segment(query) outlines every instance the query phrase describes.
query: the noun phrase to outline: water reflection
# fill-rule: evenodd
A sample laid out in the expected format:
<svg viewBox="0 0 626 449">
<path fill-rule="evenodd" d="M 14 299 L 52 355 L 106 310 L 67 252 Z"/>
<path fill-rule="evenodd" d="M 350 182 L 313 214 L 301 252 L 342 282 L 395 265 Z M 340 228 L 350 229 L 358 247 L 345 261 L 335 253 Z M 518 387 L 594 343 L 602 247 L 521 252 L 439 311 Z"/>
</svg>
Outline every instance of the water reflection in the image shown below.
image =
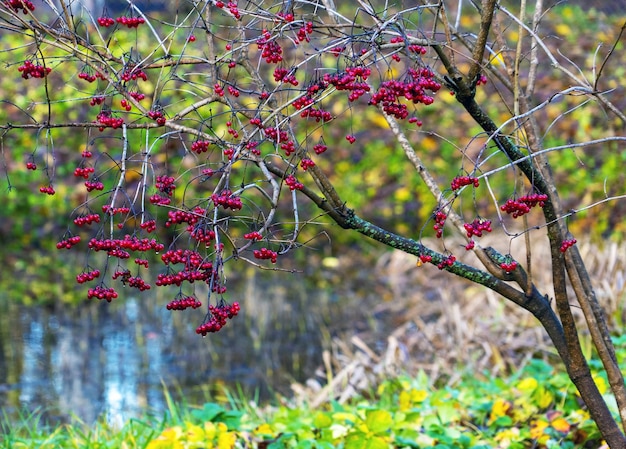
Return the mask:
<svg viewBox="0 0 626 449">
<path fill-rule="evenodd" d="M 168 386 L 175 397 L 181 392 L 190 403 L 201 403 L 222 384 L 233 386 L 237 385 L 250 394 L 258 393 L 263 399 L 273 390 L 287 395 L 292 380 L 302 381 L 321 364 L 322 336 L 331 315 L 337 317 L 340 309 L 326 292 L 307 288 L 301 277 L 287 277 L 281 285 L 253 276 L 228 296 L 240 299 L 243 312 L 219 333 L 202 339 L 194 331 L 203 313 L 173 313 L 164 309 L 165 298 L 155 300 L 150 297 L 120 299 L 119 304 L 92 303 L 82 308 L 55 310 L 39 307 L 21 308 L 0 299 L 4 312 L 0 317 L 0 406 L 9 415 L 21 410 L 32 410 L 42 407 L 46 410 L 45 419 L 54 424 L 76 418 L 88 423 L 105 414 L 111 423 L 120 423 L 148 408 L 156 412 L 166 409 L 162 385 Z M 359 313 L 351 310 L 351 319 Z"/>
</svg>

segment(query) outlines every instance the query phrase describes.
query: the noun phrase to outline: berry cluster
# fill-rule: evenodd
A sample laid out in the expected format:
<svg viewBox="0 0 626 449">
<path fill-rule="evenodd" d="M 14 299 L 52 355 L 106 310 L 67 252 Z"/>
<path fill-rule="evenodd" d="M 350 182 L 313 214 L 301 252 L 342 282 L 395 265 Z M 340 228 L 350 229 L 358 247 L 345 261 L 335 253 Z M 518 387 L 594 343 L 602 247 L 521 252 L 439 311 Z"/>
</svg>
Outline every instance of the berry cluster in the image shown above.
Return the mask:
<svg viewBox="0 0 626 449">
<path fill-rule="evenodd" d="M 122 81 L 126 82 L 133 81 L 140 79 L 147 82 L 147 74 L 143 70 L 135 68 L 131 68 L 123 71 L 120 77 Z"/>
<path fill-rule="evenodd" d="M 281 67 L 277 67 L 274 71 L 273 77 L 276 82 L 281 82 L 286 84 L 290 84 L 297 87 L 299 83 L 294 74 L 294 71 Z"/>
<path fill-rule="evenodd" d="M 98 25 L 107 28 L 115 24 L 115 19 L 114 19 L 110 17 L 98 17 L 97 20 Z"/>
<path fill-rule="evenodd" d="M 250 151 L 250 153 L 254 155 L 259 156 L 261 155 L 261 151 L 257 148 L 260 142 L 255 140 L 253 141 L 248 141 L 245 146 L 246 149 Z"/>
<path fill-rule="evenodd" d="M 95 223 L 99 223 L 100 221 L 100 216 L 97 214 L 89 214 L 84 216 L 80 216 L 74 219 L 74 223 L 78 226 L 89 225 L 95 222 Z"/>
<path fill-rule="evenodd" d="M 102 207 L 102 211 L 107 214 L 110 215 L 128 214 L 130 212 L 130 208 L 126 207 L 113 207 L 112 209 L 110 205 L 103 205 Z"/>
<path fill-rule="evenodd" d="M 39 188 L 39 190 L 42 194 L 43 193 L 50 195 L 54 195 L 56 193 L 53 187 L 51 186 L 43 186 Z"/>
<path fill-rule="evenodd" d="M 129 92 L 129 95 L 137 101 L 142 101 L 144 98 L 145 100 L 145 94 L 138 92 L 134 91 L 130 91 L 132 92 Z"/>
<path fill-rule="evenodd" d="M 153 233 L 156 229 L 156 220 L 149 220 L 140 224 L 140 228 L 144 230 L 148 233 Z"/>
<path fill-rule="evenodd" d="M 92 238 L 88 244 L 88 248 L 97 251 L 108 251 L 120 249 L 132 251 L 145 252 L 151 250 L 157 253 L 164 249 L 164 245 L 159 243 L 154 239 L 140 239 L 134 236 L 127 235 L 122 239 L 102 239 Z"/>
<path fill-rule="evenodd" d="M 106 127 L 110 127 L 114 129 L 120 128 L 123 125 L 124 121 L 122 118 L 118 118 L 112 117 L 110 111 L 101 111 L 97 116 L 97 122 L 104 126 L 99 126 L 99 131 L 103 132 Z"/>
<path fill-rule="evenodd" d="M 298 181 L 294 175 L 290 175 L 285 178 L 285 183 L 289 188 L 291 191 L 296 190 L 302 190 L 304 187 L 304 185 Z"/>
<path fill-rule="evenodd" d="M 134 277 L 129 277 L 123 276 L 121 281 L 124 285 L 128 285 L 129 287 L 138 289 L 140 291 L 144 291 L 148 290 L 152 287 L 145 282 L 142 278 L 138 276 Z"/>
<path fill-rule="evenodd" d="M 214 86 L 215 93 L 219 96 L 222 97 L 224 96 L 224 90 L 222 86 L 218 83 L 215 83 Z"/>
<path fill-rule="evenodd" d="M 487 84 L 487 78 L 484 74 L 480 74 L 480 75 L 476 81 L 476 86 L 478 86 Z"/>
<path fill-rule="evenodd" d="M 182 297 L 178 299 L 173 300 L 166 305 L 167 310 L 184 310 L 190 308 L 196 309 L 202 306 L 202 303 L 192 296 Z"/>
<path fill-rule="evenodd" d="M 214 193 L 211 197 L 213 203 L 217 206 L 221 206 L 225 209 L 239 210 L 242 209 L 243 205 L 240 197 L 233 195 L 232 191 L 225 189 L 219 195 Z"/>
<path fill-rule="evenodd" d="M 294 20 L 294 16 L 292 13 L 288 13 L 280 12 L 277 15 L 278 17 L 288 23 L 293 22 Z"/>
<path fill-rule="evenodd" d="M 272 264 L 277 262 L 277 252 L 275 252 L 269 249 L 264 247 L 259 250 L 255 250 L 254 249 L 253 254 L 256 259 L 266 260 L 270 260 Z"/>
<path fill-rule="evenodd" d="M 119 269 L 113 273 L 112 278 L 114 280 L 121 278 L 122 282 L 125 283 L 131 276 L 131 271 L 127 269 L 123 270 Z"/>
<path fill-rule="evenodd" d="M 36 170 L 37 167 L 35 163 L 31 161 L 26 163 L 26 168 L 29 170 Z"/>
<path fill-rule="evenodd" d="M 202 257 L 198 252 L 190 250 L 182 250 L 170 250 L 163 254 L 161 258 L 164 264 L 168 266 L 168 273 L 164 274 L 159 274 L 155 283 L 157 286 L 174 285 L 180 286 L 184 281 L 192 283 L 196 281 L 201 281 L 210 282 L 211 279 L 215 279 L 217 273 L 213 272 L 213 264 Z M 184 264 L 184 269 L 175 273 L 170 272 L 169 265 Z"/>
<path fill-rule="evenodd" d="M 263 237 L 262 236 L 259 232 L 255 231 L 253 232 L 252 232 L 244 234 L 244 238 L 249 240 L 258 241 L 262 240 Z"/>
<path fill-rule="evenodd" d="M 509 214 L 514 218 L 520 217 L 530 212 L 530 209 L 535 206 L 543 207 L 548 198 L 546 194 L 531 194 L 518 198 L 517 200 L 511 199 L 507 200 L 505 204 L 501 206 L 501 210 Z"/>
<path fill-rule="evenodd" d="M 140 25 L 145 23 L 145 19 L 141 17 L 130 17 L 122 16 L 117 18 L 116 17 L 116 22 L 120 24 L 129 28 L 136 28 Z"/>
<path fill-rule="evenodd" d="M 472 185 L 475 187 L 479 187 L 479 179 L 475 177 L 465 176 L 456 176 L 451 182 L 451 187 L 454 191 L 458 190 L 463 187 L 468 185 Z"/>
<path fill-rule="evenodd" d="M 335 46 L 328 50 L 329 53 L 337 58 L 345 51 L 345 47 L 341 46 Z"/>
<path fill-rule="evenodd" d="M 371 74 L 371 69 L 363 66 L 355 66 L 351 67 L 347 67 L 344 72 L 333 74 L 325 74 L 323 80 L 326 85 L 333 85 L 337 91 L 349 91 L 348 99 L 352 102 L 364 95 L 365 93 L 370 91 L 369 85 L 365 82 Z"/>
<path fill-rule="evenodd" d="M 445 224 L 445 222 L 447 218 L 447 214 L 440 210 L 438 210 L 437 212 L 436 210 L 434 217 L 435 223 L 433 227 L 433 228 L 436 232 L 436 236 L 437 238 L 441 238 L 443 233 L 443 228 Z"/>
<path fill-rule="evenodd" d="M 139 266 L 142 266 L 146 268 L 149 268 L 149 261 L 146 259 L 136 258 L 133 262 Z"/>
<path fill-rule="evenodd" d="M 448 267 L 450 267 L 455 263 L 456 259 L 455 255 L 450 254 L 438 264 L 437 265 L 438 269 L 442 270 Z"/>
<path fill-rule="evenodd" d="M 567 250 L 568 249 L 573 246 L 577 243 L 577 240 L 575 239 L 568 239 L 563 241 L 560 247 L 560 252 L 565 253 Z"/>
<path fill-rule="evenodd" d="M 305 171 L 309 168 L 313 167 L 316 165 L 314 161 L 308 158 L 303 158 L 300 164 L 302 169 Z"/>
<path fill-rule="evenodd" d="M 356 137 L 353 135 L 346 135 L 345 138 L 350 144 L 352 144 L 356 142 Z"/>
<path fill-rule="evenodd" d="M 208 244 L 214 241 L 216 236 L 215 232 L 212 230 L 207 230 L 200 227 L 196 227 L 188 230 L 192 238 L 199 242 L 203 243 Z"/>
<path fill-rule="evenodd" d="M 31 1 L 27 0 L 5 0 L 5 3 L 16 12 L 22 11 L 24 14 L 28 14 L 29 11 L 35 11 L 35 6 Z"/>
<path fill-rule="evenodd" d="M 104 184 L 99 181 L 95 180 L 93 181 L 87 181 L 83 184 L 85 185 L 88 192 L 90 192 L 94 190 L 101 191 L 104 189 Z"/>
<path fill-rule="evenodd" d="M 175 177 L 163 176 L 157 176 L 155 184 L 156 189 L 165 194 L 171 197 L 173 193 L 176 188 L 175 181 Z"/>
<path fill-rule="evenodd" d="M 196 281 L 208 281 L 211 277 L 211 272 L 195 270 L 182 270 L 176 273 L 159 274 L 155 283 L 156 286 L 162 286 L 173 285 L 180 286 L 184 282 L 194 283 Z"/>
<path fill-rule="evenodd" d="M 90 83 L 91 83 L 97 80 L 98 78 L 103 80 L 107 79 L 100 72 L 96 72 L 96 75 L 83 71 L 78 74 L 78 78 L 82 79 Z"/>
<path fill-rule="evenodd" d="M 130 257 L 130 253 L 122 249 L 116 248 L 107 251 L 107 255 L 111 257 L 115 257 L 119 259 L 129 259 Z"/>
<path fill-rule="evenodd" d="M 197 207 L 192 210 L 194 211 L 172 210 L 168 211 L 168 220 L 165 224 L 165 227 L 169 227 L 175 224 L 187 223 L 191 226 L 197 223 L 199 220 L 206 212 L 203 208 Z"/>
<path fill-rule="evenodd" d="M 263 30 L 262 36 L 257 39 L 256 43 L 258 48 L 262 50 L 261 57 L 264 58 L 267 63 L 280 63 L 283 59 L 282 55 L 283 51 L 279 44 L 274 40 L 268 30 Z"/>
<path fill-rule="evenodd" d="M 184 264 L 186 269 L 211 270 L 213 266 L 211 262 L 205 261 L 204 257 L 198 252 L 191 250 L 183 250 L 179 249 L 177 250 L 170 250 L 164 253 L 161 257 L 162 260 L 165 265 L 169 265 Z"/>
<path fill-rule="evenodd" d="M 18 67 L 18 71 L 22 73 L 21 75 L 23 79 L 36 78 L 44 78 L 53 70 L 49 67 L 45 67 L 41 65 L 37 64 L 33 64 L 32 61 L 26 60 L 24 64 Z"/>
<path fill-rule="evenodd" d="M 310 40 L 309 35 L 312 34 L 313 30 L 313 22 L 307 22 L 299 29 L 297 33 L 297 37 L 298 41 L 295 43 L 306 42 L 304 41 L 309 42 Z"/>
<path fill-rule="evenodd" d="M 421 254 L 419 257 L 420 262 L 423 263 L 428 263 L 432 262 L 432 256 L 424 254 Z"/>
<path fill-rule="evenodd" d="M 483 232 L 492 232 L 491 224 L 491 220 L 484 220 L 476 218 L 472 223 L 465 223 L 464 227 L 467 233 L 467 237 L 470 238 L 473 236 L 481 237 L 483 234 Z"/>
<path fill-rule="evenodd" d="M 108 288 L 103 285 L 98 286 L 88 290 L 88 299 L 95 298 L 101 300 L 103 299 L 109 302 L 118 297 L 118 293 L 112 288 Z"/>
<path fill-rule="evenodd" d="M 226 123 L 228 135 L 229 134 L 234 137 L 233 138 L 237 139 L 239 136 L 239 134 L 237 130 L 233 128 L 233 125 L 231 121 L 227 121 Z"/>
<path fill-rule="evenodd" d="M 74 176 L 77 177 L 81 177 L 85 179 L 88 179 L 91 174 L 95 172 L 95 169 L 92 167 L 77 167 L 74 172 Z"/>
<path fill-rule="evenodd" d="M 517 267 L 517 262 L 513 260 L 510 262 L 504 262 L 500 264 L 500 266 L 506 273 L 510 273 L 514 271 Z"/>
<path fill-rule="evenodd" d="M 160 109 L 154 109 L 149 111 L 148 113 L 148 117 L 153 120 L 155 120 L 158 125 L 163 127 L 166 123 L 166 119 L 163 113 Z"/>
<path fill-rule="evenodd" d="M 305 118 L 310 117 L 315 119 L 316 122 L 328 122 L 333 119 L 333 115 L 328 111 L 321 109 L 311 107 L 301 112 L 300 117 Z"/>
<path fill-rule="evenodd" d="M 96 269 L 88 272 L 84 272 L 77 275 L 76 278 L 77 283 L 82 284 L 93 280 L 99 277 L 101 273 L 99 272 L 101 271 Z"/>
<path fill-rule="evenodd" d="M 196 153 L 199 154 L 203 153 L 208 151 L 208 148 L 211 143 L 210 141 L 206 140 L 199 140 L 192 143 L 191 150 Z"/>
<path fill-rule="evenodd" d="M 434 99 L 426 93 L 427 91 L 436 92 L 442 87 L 434 78 L 435 74 L 428 68 L 414 69 L 410 68 L 406 79 L 402 81 L 398 80 L 390 80 L 384 81 L 372 97 L 369 104 L 374 105 L 381 105 L 382 109 L 388 114 L 400 119 L 405 119 L 409 116 L 407 105 L 399 101 L 402 97 L 414 104 L 421 103 L 427 105 L 432 103 Z"/>
<path fill-rule="evenodd" d="M 166 206 L 170 204 L 172 200 L 168 197 L 163 196 L 158 194 L 155 194 L 149 197 L 150 204 L 161 206 Z"/>
<path fill-rule="evenodd" d="M 239 97 L 240 93 L 240 91 L 234 87 L 230 85 L 226 87 L 228 88 L 227 89 L 229 93 L 229 94 L 235 97 Z"/>
<path fill-rule="evenodd" d="M 101 95 L 97 95 L 93 97 L 92 97 L 90 101 L 90 106 L 102 105 L 106 99 L 107 98 Z"/>
<path fill-rule="evenodd" d="M 229 305 L 222 300 L 217 306 L 209 305 L 209 313 L 210 319 L 196 328 L 196 333 L 204 336 L 208 333 L 218 332 L 226 323 L 227 319 L 231 319 L 238 314 L 240 310 L 240 306 L 238 302 Z"/>
<path fill-rule="evenodd" d="M 132 110 L 132 105 L 127 99 L 123 98 L 120 101 L 120 107 L 126 111 L 128 112 Z"/>
<path fill-rule="evenodd" d="M 324 153 L 328 148 L 327 146 L 321 143 L 317 143 L 319 144 L 314 145 L 313 150 L 317 155 Z"/>
<path fill-rule="evenodd" d="M 69 249 L 78 244 L 81 240 L 80 236 L 72 236 L 67 239 L 60 241 L 56 244 L 56 248 L 59 249 Z"/>
<path fill-rule="evenodd" d="M 230 13 L 234 18 L 238 20 L 241 19 L 241 15 L 238 9 L 238 4 L 234 1 L 230 1 L 225 5 L 223 1 L 221 0 L 216 0 L 215 2 L 215 6 L 221 9 L 225 6 L 227 7 Z"/>
</svg>

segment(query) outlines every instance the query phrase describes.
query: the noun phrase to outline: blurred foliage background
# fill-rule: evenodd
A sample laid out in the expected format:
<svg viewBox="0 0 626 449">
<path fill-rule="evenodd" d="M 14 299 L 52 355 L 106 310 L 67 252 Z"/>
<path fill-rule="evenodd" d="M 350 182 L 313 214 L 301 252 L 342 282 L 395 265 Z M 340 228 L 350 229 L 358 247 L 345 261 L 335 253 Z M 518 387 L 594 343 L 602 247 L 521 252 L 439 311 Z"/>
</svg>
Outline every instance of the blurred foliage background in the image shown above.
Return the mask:
<svg viewBox="0 0 626 449">
<path fill-rule="evenodd" d="M 115 130 L 99 134 L 77 129 L 54 129 L 44 132 L 6 129 L 2 132 L 1 164 L 3 175 L 0 197 L 0 242 L 3 256 L 21 282 L 16 286 L 11 278 L 3 276 L 0 286 L 13 300 L 45 302 L 56 301 L 75 303 L 82 299 L 82 289 L 72 290 L 80 257 L 55 251 L 54 245 L 63 235 L 80 201 L 79 180 L 71 175 L 85 149 L 97 150 L 115 142 Z M 339 114 L 323 136 L 330 149 L 319 162 L 350 207 L 366 219 L 410 237 L 428 236 L 432 233 L 429 219 L 437 203 L 425 187 L 394 140 L 390 140 L 387 126 L 372 107 L 353 112 L 346 104 L 335 104 L 333 112 Z M 75 90 L 77 73 L 51 73 L 46 84 L 22 80 L 16 68 L 32 56 L 33 48 L 22 46 L 22 39 L 1 31 L 0 54 L 4 62 L 0 67 L 0 123 L 27 122 L 30 114 L 42 110 L 41 103 L 48 95 L 53 116 L 67 120 L 92 121 L 98 111 L 75 104 L 77 98 L 89 98 L 94 92 Z M 473 122 L 456 104 L 455 99 L 442 90 L 436 103 L 420 111 L 423 127 L 410 132 L 422 159 L 430 163 L 441 187 L 445 189 L 453 177 L 474 167 L 464 165 L 464 154 L 472 154 L 481 144 L 480 131 Z M 549 155 L 567 208 L 578 209 L 612 195 L 623 194 L 626 190 L 625 172 L 626 148 L 614 142 L 579 149 L 554 152 Z M 624 17 L 607 14 L 611 8 L 585 9 L 568 4 L 554 6 L 558 9 L 542 24 L 541 32 L 550 48 L 557 49 L 586 74 L 592 73 L 618 39 Z M 624 126 L 593 102 L 583 103 L 578 97 L 566 97 L 550 105 L 540 113 L 539 121 L 545 128 L 545 147 L 551 147 L 620 134 Z M 592 229 L 594 238 L 622 240 L 626 231 L 626 200 L 608 202 L 577 214 L 569 219 L 573 234 L 587 234 Z M 324 229 L 329 238 L 319 238 L 321 228 L 315 226 L 307 236 L 315 240 L 311 245 L 326 254 L 337 254 L 349 248 L 359 248 L 366 258 L 373 245 L 357 235 L 328 226 Z M 620 110 L 626 110 L 626 54 L 621 41 L 606 62 L 599 89 L 611 90 Z M 490 82 L 477 93 L 479 102 L 486 105 L 493 117 L 501 122 L 511 117 L 500 109 L 502 91 L 496 82 Z M 541 102 L 563 88 L 561 75 L 554 69 L 540 74 L 535 96 Z M 515 180 L 510 172 L 504 171 L 490 178 L 490 184 L 498 199 L 514 195 Z M 493 216 L 496 209 L 485 187 L 481 185 L 474 199 L 479 217 Z M 156 156 L 165 164 L 169 158 L 182 157 L 185 149 L 165 143 Z M 174 104 L 181 92 L 171 88 L 162 93 L 161 103 Z M 39 193 L 39 187 L 47 184 L 52 176 L 57 194 L 51 197 Z M 38 291 L 36 279 L 48 279 L 57 291 Z M 461 19 L 461 27 L 471 31 L 477 27 L 468 14 Z M 306 250 L 294 253 L 295 263 L 307 260 L 311 255 Z M 347 134 L 355 134 L 360 144 L 350 146 L 342 138 Z M 35 172 L 26 170 L 25 163 L 33 159 L 40 168 Z M 146 139 L 141 131 L 129 131 L 131 139 Z M 145 42 L 138 38 L 133 44 L 140 53 Z M 514 40 L 517 28 L 510 25 L 509 36 Z M 98 169 L 105 171 L 110 161 L 102 161 Z M 301 141 L 312 131 L 303 129 Z M 311 207 L 308 212 L 314 218 L 317 212 Z M 180 45 L 184 44 L 186 36 L 181 36 Z"/>
</svg>

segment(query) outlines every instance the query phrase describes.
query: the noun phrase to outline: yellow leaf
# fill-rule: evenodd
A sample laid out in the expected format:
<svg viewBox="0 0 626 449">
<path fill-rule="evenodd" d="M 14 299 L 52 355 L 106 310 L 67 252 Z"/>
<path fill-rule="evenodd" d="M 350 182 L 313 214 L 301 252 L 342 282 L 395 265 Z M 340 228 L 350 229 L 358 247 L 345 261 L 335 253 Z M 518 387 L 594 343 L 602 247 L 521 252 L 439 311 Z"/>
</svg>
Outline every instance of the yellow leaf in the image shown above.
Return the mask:
<svg viewBox="0 0 626 449">
<path fill-rule="evenodd" d="M 186 433 L 187 437 L 187 441 L 192 442 L 196 442 L 201 441 L 205 439 L 205 433 L 203 429 L 199 426 L 190 424 L 187 424 L 187 428 Z"/>
<path fill-rule="evenodd" d="M 506 67 L 506 64 L 503 57 L 501 52 L 496 53 L 498 54 L 493 55 L 491 62 L 492 64 L 497 66 Z"/>
<path fill-rule="evenodd" d="M 513 442 L 517 442 L 518 440 L 520 430 L 516 427 L 508 429 L 506 429 L 499 432 L 493 438 L 503 444 L 499 445 L 502 447 L 507 447 Z"/>
<path fill-rule="evenodd" d="M 270 425 L 266 423 L 263 423 L 254 430 L 254 433 L 258 435 L 264 435 L 273 436 L 273 431 Z"/>
<path fill-rule="evenodd" d="M 563 418 L 557 418 L 550 423 L 553 428 L 559 432 L 566 434 L 569 433 L 571 427 L 569 423 Z"/>
<path fill-rule="evenodd" d="M 490 422 L 494 421 L 498 418 L 507 415 L 511 408 L 511 403 L 502 399 L 498 398 L 494 403 L 490 415 Z"/>
<path fill-rule="evenodd" d="M 343 412 L 337 412 L 332 414 L 332 416 L 335 421 L 336 422 L 341 421 L 345 421 L 356 422 L 357 420 L 355 415 L 351 413 Z"/>
<path fill-rule="evenodd" d="M 597 375 L 593 375 L 593 379 L 597 386 L 601 394 L 605 394 L 608 388 L 607 384 L 604 378 L 604 377 Z"/>
<path fill-rule="evenodd" d="M 424 401 L 428 396 L 428 392 L 425 390 L 412 389 L 411 392 L 411 400 L 415 403 L 420 403 Z"/>
<path fill-rule="evenodd" d="M 559 35 L 563 36 L 567 36 L 571 34 L 572 33 L 571 29 L 568 25 L 564 24 L 559 24 L 555 26 L 555 30 Z"/>
<path fill-rule="evenodd" d="M 528 377 L 518 382 L 517 387 L 517 389 L 523 392 L 528 393 L 533 391 L 537 388 L 538 384 L 537 380 L 531 377 Z"/>
<path fill-rule="evenodd" d="M 400 410 L 406 410 L 410 408 L 414 404 L 423 402 L 426 398 L 428 396 L 428 392 L 425 390 L 420 390 L 414 388 L 402 391 L 399 396 L 399 404 Z"/>
<path fill-rule="evenodd" d="M 236 440 L 236 436 L 234 432 L 225 432 L 219 434 L 217 445 L 217 449 L 231 449 L 234 447 Z"/>
<path fill-rule="evenodd" d="M 399 409 L 404 411 L 410 409 L 411 407 L 410 393 L 406 391 L 402 391 L 399 396 Z"/>
<path fill-rule="evenodd" d="M 204 430 L 206 438 L 206 439 L 210 441 L 214 439 L 216 435 L 216 427 L 214 423 L 209 421 L 204 423 Z"/>
<path fill-rule="evenodd" d="M 548 426 L 550 424 L 544 420 L 533 420 L 531 423 L 530 431 L 530 435 L 532 439 L 534 439 L 538 440 L 543 436 L 545 435 L 545 430 Z"/>
<path fill-rule="evenodd" d="M 554 398 L 553 394 L 545 389 L 542 387 L 538 389 L 533 393 L 533 398 L 537 406 L 541 408 L 546 408 L 553 402 Z"/>
<path fill-rule="evenodd" d="M 387 129 L 389 128 L 389 125 L 387 121 L 383 116 L 379 114 L 376 114 L 369 117 L 369 121 L 374 125 L 380 128 Z"/>
<path fill-rule="evenodd" d="M 182 428 L 179 426 L 168 428 L 164 429 L 162 433 L 155 439 L 149 442 L 146 449 L 183 449 L 183 445 L 181 441 L 183 434 Z"/>
</svg>

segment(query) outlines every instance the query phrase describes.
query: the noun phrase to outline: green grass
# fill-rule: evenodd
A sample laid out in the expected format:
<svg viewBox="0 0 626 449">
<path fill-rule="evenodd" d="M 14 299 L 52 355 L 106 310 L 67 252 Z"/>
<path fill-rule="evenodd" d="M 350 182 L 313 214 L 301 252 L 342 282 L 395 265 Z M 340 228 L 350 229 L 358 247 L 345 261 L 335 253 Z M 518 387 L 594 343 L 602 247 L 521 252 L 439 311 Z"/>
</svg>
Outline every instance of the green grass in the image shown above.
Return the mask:
<svg viewBox="0 0 626 449">
<path fill-rule="evenodd" d="M 533 447 L 560 448 L 599 447 L 601 441 L 595 425 L 586 411 L 580 408 L 577 396 L 565 374 L 558 372 L 544 361 L 535 360 L 527 364 L 523 370 L 507 378 L 499 378 L 467 372 L 455 386 L 433 387 L 425 374 L 421 373 L 416 376 L 399 376 L 385 380 L 366 398 L 356 397 L 342 404 L 331 398 L 315 409 L 304 401 L 299 405 L 277 405 L 260 408 L 244 398 L 227 394 L 228 404 L 208 403 L 198 407 L 176 404 L 165 392 L 169 410 L 158 418 L 147 413 L 145 418 L 128 420 L 121 428 L 110 426 L 104 417 L 92 425 L 79 422 L 54 428 L 47 427 L 41 420 L 41 410 L 22 417 L 17 423 L 9 424 L 6 415 L 3 419 L 1 448 L 132 448 L 164 449 L 258 447 L 273 449 L 281 447 L 310 448 L 379 448 L 396 447 L 419 448 L 528 448 Z M 606 379 L 598 375 L 597 382 L 602 392 L 606 390 Z"/>
</svg>

